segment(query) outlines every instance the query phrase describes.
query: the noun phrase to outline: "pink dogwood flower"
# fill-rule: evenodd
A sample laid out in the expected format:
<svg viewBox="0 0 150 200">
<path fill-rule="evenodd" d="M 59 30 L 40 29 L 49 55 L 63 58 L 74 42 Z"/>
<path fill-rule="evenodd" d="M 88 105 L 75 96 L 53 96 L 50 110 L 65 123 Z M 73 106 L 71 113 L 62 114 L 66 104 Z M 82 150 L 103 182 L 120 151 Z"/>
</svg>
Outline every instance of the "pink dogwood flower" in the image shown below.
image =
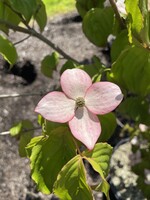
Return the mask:
<svg viewBox="0 0 150 200">
<path fill-rule="evenodd" d="M 35 112 L 39 113 L 46 119 L 50 121 L 62 123 L 68 122 L 71 131 L 74 137 L 83 143 L 90 151 L 94 146 L 101 133 L 101 127 L 100 122 L 97 116 L 98 113 L 102 115 L 110 112 L 118 106 L 122 100 L 123 96 L 120 89 L 116 84 L 109 82 L 97 82 L 93 84 L 91 79 L 89 75 L 84 71 L 80 69 L 69 69 L 64 71 L 60 78 L 60 82 L 63 92 L 54 91 L 49 93 L 41 99 L 36 108 L 35 107 Z"/>
</svg>

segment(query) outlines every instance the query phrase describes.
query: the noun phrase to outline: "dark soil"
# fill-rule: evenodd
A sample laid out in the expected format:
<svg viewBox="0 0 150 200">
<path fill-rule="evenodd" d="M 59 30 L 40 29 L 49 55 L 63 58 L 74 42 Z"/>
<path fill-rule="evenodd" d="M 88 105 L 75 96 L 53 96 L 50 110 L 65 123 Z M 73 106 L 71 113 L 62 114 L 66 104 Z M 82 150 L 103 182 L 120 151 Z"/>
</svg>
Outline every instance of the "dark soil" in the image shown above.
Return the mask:
<svg viewBox="0 0 150 200">
<path fill-rule="evenodd" d="M 10 95 L 15 93 L 22 94 L 31 94 L 31 96 L 25 96 L 5 98 L 0 98 L 0 132 L 8 131 L 13 124 L 24 119 L 30 119 L 34 124 L 36 128 L 37 125 L 37 115 L 34 111 L 34 109 L 42 95 L 58 87 L 59 83 L 59 70 L 61 66 L 66 60 L 61 59 L 61 63 L 57 71 L 55 71 L 52 79 L 44 77 L 40 71 L 40 63 L 44 56 L 53 52 L 53 49 L 49 48 L 47 45 L 35 38 L 31 37 L 29 39 L 16 45 L 19 56 L 18 62 L 12 70 L 8 73 L 8 66 L 4 66 L 3 60 L 0 61 L 0 95 L 6 94 Z M 35 190 L 36 188 L 30 177 L 29 161 L 25 158 L 20 158 L 18 152 L 18 141 L 9 135 L 0 136 L 0 200 L 12 200 L 51 199 L 51 196 L 45 196 Z M 48 22 L 48 23 L 43 34 L 59 46 L 68 54 L 80 62 L 91 62 L 91 59 L 94 54 L 101 58 L 102 62 L 106 64 L 107 60 L 103 53 L 106 49 L 99 49 L 90 43 L 86 38 L 82 32 L 82 28 L 80 19 L 77 15 L 77 13 L 71 13 L 66 15 L 56 17 Z M 14 43 L 19 41 L 26 37 L 26 34 L 11 32 L 10 37 Z M 101 195 L 96 193 L 96 200 L 101 199 Z M 52 199 L 56 199 L 53 196 Z"/>
</svg>

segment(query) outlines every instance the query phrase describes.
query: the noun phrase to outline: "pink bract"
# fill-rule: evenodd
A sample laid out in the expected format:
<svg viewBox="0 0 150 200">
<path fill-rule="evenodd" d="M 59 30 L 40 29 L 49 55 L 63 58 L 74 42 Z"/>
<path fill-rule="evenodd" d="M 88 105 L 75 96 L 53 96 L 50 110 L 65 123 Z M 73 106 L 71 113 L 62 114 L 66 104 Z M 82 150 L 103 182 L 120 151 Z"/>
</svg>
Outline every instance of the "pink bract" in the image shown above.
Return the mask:
<svg viewBox="0 0 150 200">
<path fill-rule="evenodd" d="M 120 89 L 116 84 L 109 82 L 99 82 L 92 84 L 92 81 L 89 75 L 84 71 L 80 69 L 67 69 L 61 76 L 60 82 L 63 92 L 51 92 L 42 98 L 35 109 L 35 112 L 39 113 L 45 118 L 50 121 L 64 123 L 68 122 L 71 131 L 74 137 L 83 143 L 89 150 L 93 149 L 95 144 L 100 136 L 101 131 L 101 127 L 100 122 L 96 114 L 105 114 L 110 112 L 116 108 L 121 102 L 123 97 L 122 93 Z"/>
</svg>

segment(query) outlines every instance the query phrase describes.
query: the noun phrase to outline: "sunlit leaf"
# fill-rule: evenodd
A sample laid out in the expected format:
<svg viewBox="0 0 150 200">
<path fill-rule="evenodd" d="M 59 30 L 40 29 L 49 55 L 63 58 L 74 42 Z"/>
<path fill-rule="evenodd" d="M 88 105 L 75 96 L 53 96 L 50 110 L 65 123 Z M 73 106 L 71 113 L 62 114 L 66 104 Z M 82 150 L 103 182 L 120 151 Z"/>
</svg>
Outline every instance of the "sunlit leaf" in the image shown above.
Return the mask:
<svg viewBox="0 0 150 200">
<path fill-rule="evenodd" d="M 40 28 L 41 33 L 43 31 L 45 26 L 47 22 L 47 16 L 46 12 L 45 5 L 42 1 L 43 0 L 36 0 L 37 2 L 37 7 L 35 13 L 34 18 L 38 24 Z"/>
<path fill-rule="evenodd" d="M 16 62 L 17 58 L 17 54 L 16 50 L 14 46 L 9 40 L 4 37 L 0 35 L 0 52 L 4 58 L 5 59 L 11 64 L 14 64 Z"/>
<path fill-rule="evenodd" d="M 49 136 L 41 138 L 38 140 L 37 144 L 33 143 L 33 139 L 26 149 L 29 150 L 31 171 L 31 175 L 33 180 L 37 183 L 38 189 L 42 192 L 46 194 L 48 194 L 52 192 L 53 185 L 56 180 L 58 174 L 61 169 L 70 159 L 76 155 L 75 145 L 74 144 L 72 140 L 71 134 L 68 129 L 68 128 L 64 127 L 60 127 L 58 128 L 53 130 Z"/>
<path fill-rule="evenodd" d="M 106 196 L 107 198 L 107 200 L 110 200 L 109 193 L 110 186 L 109 185 L 105 178 L 104 178 L 102 170 L 100 166 L 97 162 L 94 162 L 96 161 L 90 158 L 85 157 L 85 158 L 91 165 L 95 171 L 99 173 L 102 179 L 102 182 L 97 186 L 95 190 L 103 192 Z"/>
<path fill-rule="evenodd" d="M 11 5 L 14 10 L 22 15 L 23 15 L 23 17 L 27 20 L 25 21 L 29 22 L 36 9 L 36 5 L 37 6 L 36 0 L 9 0 L 9 1 Z"/>
<path fill-rule="evenodd" d="M 122 87 L 136 94 L 138 94 L 142 96 L 144 96 L 150 93 L 150 54 L 149 50 L 142 47 L 137 46 L 133 46 L 133 47 L 127 49 L 121 53 L 119 57 L 113 65 L 112 68 L 112 77 L 116 83 L 120 85 Z"/>
<path fill-rule="evenodd" d="M 33 147 L 37 145 L 39 143 L 37 142 L 45 141 L 49 138 L 47 137 L 46 137 L 42 135 L 42 136 L 33 137 L 30 141 L 30 143 L 28 143 L 28 144 L 25 149 L 26 149 L 27 155 L 29 158 L 31 155 Z"/>
<path fill-rule="evenodd" d="M 98 46 L 106 46 L 108 35 L 110 35 L 112 33 L 112 29 L 113 25 L 114 15 L 113 11 L 111 7 L 107 7 L 103 9 L 99 8 L 96 8 L 89 11 L 87 13 L 84 17 L 83 22 L 83 31 L 87 38 L 94 44 Z"/>
<path fill-rule="evenodd" d="M 97 143 L 92 151 L 88 151 L 88 150 L 84 152 L 83 151 L 83 155 L 89 158 L 90 158 L 96 162 L 99 166 L 101 170 L 101 174 L 99 174 L 103 177 L 106 177 L 108 173 L 109 167 L 110 157 L 112 152 L 112 148 L 109 144 L 105 143 Z"/>
<path fill-rule="evenodd" d="M 3 20 L 10 23 L 14 25 L 18 25 L 21 20 L 17 14 L 12 11 L 10 7 L 5 4 L 5 2 L 1 1 L 0 2 L 0 20 Z M 1 29 L 4 33 L 8 34 L 9 33 L 9 29 L 4 25 L 6 24 L 2 25 L 4 24 L 0 24 L 0 31 Z M 8 5 L 9 5 L 9 4 L 7 1 Z"/>
<path fill-rule="evenodd" d="M 90 9 L 95 8 L 103 8 L 104 6 L 104 1 L 106 0 L 93 0 L 95 1 L 91 0 L 76 0 L 76 7 L 79 13 L 83 18 L 85 15 Z"/>
<path fill-rule="evenodd" d="M 134 34 L 137 35 L 138 38 L 139 34 L 143 27 L 143 19 L 142 14 L 138 5 L 139 4 L 139 0 L 127 0 L 125 1 L 126 9 L 128 15 L 129 21 L 128 19 L 129 25 L 129 29 L 131 28 Z M 130 33 L 130 30 L 129 31 Z"/>
<path fill-rule="evenodd" d="M 18 136 L 20 134 L 22 127 L 22 123 L 20 122 L 15 124 L 10 128 L 9 132 L 10 131 L 11 136 Z"/>
<path fill-rule="evenodd" d="M 78 155 L 71 160 L 64 166 L 59 174 L 54 186 L 54 192 L 60 199 L 75 200 L 84 199 L 89 200 L 93 200 L 92 194 L 90 188 L 87 184 L 86 181 L 85 170 L 82 159 L 80 156 L 81 155 Z"/>
</svg>

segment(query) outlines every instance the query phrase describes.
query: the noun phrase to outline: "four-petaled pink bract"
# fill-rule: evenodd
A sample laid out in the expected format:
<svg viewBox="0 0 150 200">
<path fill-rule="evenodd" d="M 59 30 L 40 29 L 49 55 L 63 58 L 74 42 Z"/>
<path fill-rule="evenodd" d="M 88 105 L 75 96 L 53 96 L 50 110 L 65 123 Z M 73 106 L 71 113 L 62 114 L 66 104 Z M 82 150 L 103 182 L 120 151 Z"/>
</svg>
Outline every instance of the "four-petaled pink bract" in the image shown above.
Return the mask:
<svg viewBox="0 0 150 200">
<path fill-rule="evenodd" d="M 110 112 L 118 106 L 122 100 L 123 96 L 120 89 L 116 84 L 109 82 L 99 82 L 92 84 L 92 80 L 86 72 L 80 69 L 69 69 L 64 71 L 60 78 L 60 82 L 63 92 L 54 91 L 49 93 L 45 96 L 40 101 L 35 109 L 36 112 L 40 114 L 46 119 L 50 121 L 64 123 L 68 122 L 71 131 L 74 137 L 83 143 L 87 148 L 91 150 L 94 146 L 101 132 L 101 127 L 100 122 L 96 114 L 100 114 L 102 115 Z"/>
</svg>

